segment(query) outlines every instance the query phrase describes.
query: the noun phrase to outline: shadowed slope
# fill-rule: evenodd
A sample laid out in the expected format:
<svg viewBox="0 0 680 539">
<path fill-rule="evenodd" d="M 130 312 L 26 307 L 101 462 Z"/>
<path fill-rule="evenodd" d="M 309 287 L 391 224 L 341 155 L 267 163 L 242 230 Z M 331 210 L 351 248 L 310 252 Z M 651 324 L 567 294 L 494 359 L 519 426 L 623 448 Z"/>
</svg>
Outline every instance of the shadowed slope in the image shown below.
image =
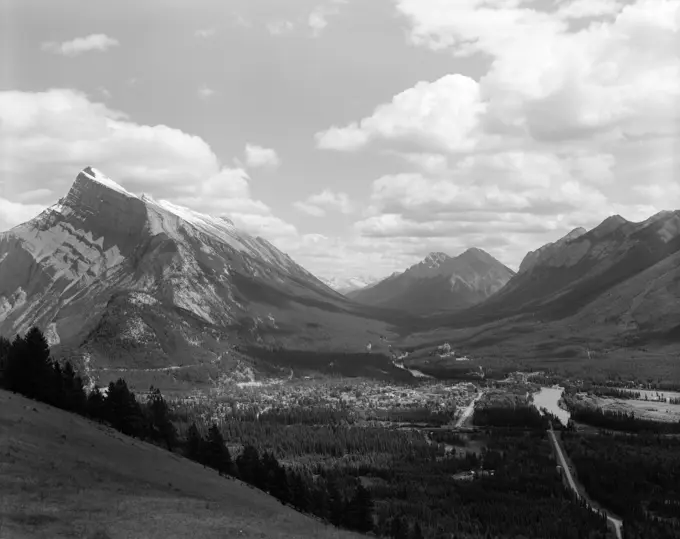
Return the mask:
<svg viewBox="0 0 680 539">
<path fill-rule="evenodd" d="M 222 478 L 214 471 L 153 446 L 128 437 L 82 418 L 5 391 L 0 392 L 0 538 L 22 539 L 68 537 L 111 539 L 134 537 L 153 539 L 190 538 L 321 538 L 348 539 L 361 536 L 332 528 L 282 505 L 273 498 L 238 481 Z"/>
</svg>

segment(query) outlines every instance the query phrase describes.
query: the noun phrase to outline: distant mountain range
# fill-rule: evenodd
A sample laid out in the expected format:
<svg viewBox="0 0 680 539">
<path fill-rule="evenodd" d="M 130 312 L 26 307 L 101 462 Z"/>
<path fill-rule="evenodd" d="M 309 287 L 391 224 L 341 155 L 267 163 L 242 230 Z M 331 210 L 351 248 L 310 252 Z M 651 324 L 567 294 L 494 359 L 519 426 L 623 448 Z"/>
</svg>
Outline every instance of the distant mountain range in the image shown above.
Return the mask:
<svg viewBox="0 0 680 539">
<path fill-rule="evenodd" d="M 591 230 L 576 229 L 563 238 L 528 254 L 521 264 L 519 272 L 500 290 L 485 301 L 459 313 L 433 315 L 418 324 L 418 332 L 428 332 L 440 327 L 442 334 L 456 331 L 460 342 L 473 347 L 497 345 L 506 350 L 519 350 L 518 354 L 552 353 L 569 342 L 578 343 L 594 342 L 604 346 L 622 347 L 638 345 L 667 347 L 680 345 L 680 211 L 663 211 L 639 223 L 630 222 L 619 216 L 611 216 Z"/>
<path fill-rule="evenodd" d="M 360 276 L 356 277 L 344 277 L 322 278 L 321 281 L 331 288 L 344 295 L 348 295 L 349 293 L 369 286 L 380 280 L 374 277 Z"/>
<path fill-rule="evenodd" d="M 592 230 L 578 229 L 527 254 L 516 274 L 483 250 L 472 248 L 455 257 L 433 252 L 416 265 L 374 283 L 370 278 L 320 280 L 262 238 L 250 236 L 224 217 L 211 217 L 149 196 L 133 194 L 89 166 L 79 173 L 67 195 L 34 219 L 0 234 L 0 334 L 10 336 L 37 325 L 45 330 L 55 353 L 69 356 L 97 380 L 136 373 L 146 386 L 162 377 L 170 384 L 209 385 L 236 368 L 246 378 L 255 370 L 282 369 L 269 363 L 282 355 L 277 350 L 353 352 L 386 352 L 412 335 L 462 335 L 460 342 L 494 342 L 535 353 L 535 344 L 524 336 L 546 330 L 551 340 L 565 328 L 582 340 L 593 334 L 602 342 L 656 342 L 665 345 L 680 342 L 680 211 L 663 211 L 638 224 L 613 215 Z M 254 346 L 267 351 L 259 360 L 251 355 Z M 387 372 L 392 365 L 375 364 L 374 371 Z M 303 356 L 305 369 L 314 362 Z"/>
<path fill-rule="evenodd" d="M 348 293 L 348 297 L 362 304 L 405 310 L 412 313 L 430 313 L 442 310 L 460 310 L 482 302 L 505 286 L 515 273 L 483 250 L 472 248 L 453 258 L 442 252 L 431 253 L 421 262 L 412 266 L 402 273 L 396 273 L 385 279 L 361 289 Z"/>
<path fill-rule="evenodd" d="M 9 336 L 26 331 L 33 324 L 45 329 L 50 343 L 79 356 L 84 366 L 92 372 L 123 370 L 155 371 L 174 369 L 173 375 L 215 379 L 221 371 L 221 365 L 238 356 L 235 349 L 254 344 L 265 346 L 287 346 L 294 349 L 339 349 L 362 352 L 368 342 L 387 331 L 385 324 L 356 314 L 356 307 L 263 238 L 250 236 L 224 217 L 214 218 L 149 196 L 132 194 L 97 170 L 89 167 L 79 173 L 67 195 L 34 219 L 0 234 L 0 334 Z M 192 373 L 192 367 L 210 366 L 199 375 Z"/>
</svg>

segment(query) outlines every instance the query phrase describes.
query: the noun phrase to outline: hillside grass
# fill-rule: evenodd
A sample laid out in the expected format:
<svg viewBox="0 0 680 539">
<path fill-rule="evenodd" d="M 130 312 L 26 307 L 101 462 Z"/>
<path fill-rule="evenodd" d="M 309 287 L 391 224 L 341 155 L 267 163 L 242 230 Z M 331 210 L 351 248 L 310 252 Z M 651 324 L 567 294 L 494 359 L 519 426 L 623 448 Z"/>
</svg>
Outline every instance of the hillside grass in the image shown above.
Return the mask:
<svg viewBox="0 0 680 539">
<path fill-rule="evenodd" d="M 0 539 L 12 539 L 73 537 L 86 539 L 159 538 L 326 538 L 341 539 L 360 538 L 357 534 L 333 528 L 284 506 L 273 498 L 236 480 L 219 477 L 216 472 L 160 448 L 123 435 L 109 428 L 80 417 L 6 391 L 0 392 Z"/>
</svg>

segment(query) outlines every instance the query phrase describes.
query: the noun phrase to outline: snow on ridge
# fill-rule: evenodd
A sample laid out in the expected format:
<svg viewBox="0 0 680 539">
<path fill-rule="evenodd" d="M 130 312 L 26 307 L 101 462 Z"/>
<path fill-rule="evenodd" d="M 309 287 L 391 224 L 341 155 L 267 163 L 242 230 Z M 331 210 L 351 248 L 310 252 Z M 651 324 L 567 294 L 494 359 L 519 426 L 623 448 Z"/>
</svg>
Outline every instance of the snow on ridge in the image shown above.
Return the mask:
<svg viewBox="0 0 680 539">
<path fill-rule="evenodd" d="M 128 191 L 123 187 L 105 175 L 100 171 L 92 167 L 87 167 L 80 172 L 87 178 L 95 182 L 103 185 L 119 193 L 132 198 L 138 198 L 137 196 Z"/>
<path fill-rule="evenodd" d="M 155 212 L 148 212 L 153 232 L 157 233 L 164 232 L 172 236 L 177 236 L 177 223 L 173 223 L 164 217 L 169 214 L 190 224 L 200 231 L 224 243 L 239 251 L 289 271 L 290 265 L 285 256 L 266 240 L 262 241 L 239 229 L 228 219 L 220 217 L 214 217 L 171 202 L 166 200 L 156 200 L 145 193 L 141 199 Z"/>
</svg>

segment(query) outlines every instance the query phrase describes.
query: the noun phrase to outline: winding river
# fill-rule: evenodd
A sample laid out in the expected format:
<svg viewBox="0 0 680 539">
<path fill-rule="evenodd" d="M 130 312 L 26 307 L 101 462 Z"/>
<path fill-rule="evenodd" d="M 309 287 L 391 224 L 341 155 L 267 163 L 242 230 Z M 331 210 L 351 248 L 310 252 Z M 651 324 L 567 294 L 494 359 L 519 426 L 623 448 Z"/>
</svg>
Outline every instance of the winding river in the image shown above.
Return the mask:
<svg viewBox="0 0 680 539">
<path fill-rule="evenodd" d="M 540 410 L 544 408 L 557 417 L 565 427 L 570 417 L 570 412 L 559 407 L 558 402 L 562 395 L 564 388 L 557 386 L 551 387 L 542 387 L 539 392 L 533 395 L 533 404 Z"/>
</svg>

